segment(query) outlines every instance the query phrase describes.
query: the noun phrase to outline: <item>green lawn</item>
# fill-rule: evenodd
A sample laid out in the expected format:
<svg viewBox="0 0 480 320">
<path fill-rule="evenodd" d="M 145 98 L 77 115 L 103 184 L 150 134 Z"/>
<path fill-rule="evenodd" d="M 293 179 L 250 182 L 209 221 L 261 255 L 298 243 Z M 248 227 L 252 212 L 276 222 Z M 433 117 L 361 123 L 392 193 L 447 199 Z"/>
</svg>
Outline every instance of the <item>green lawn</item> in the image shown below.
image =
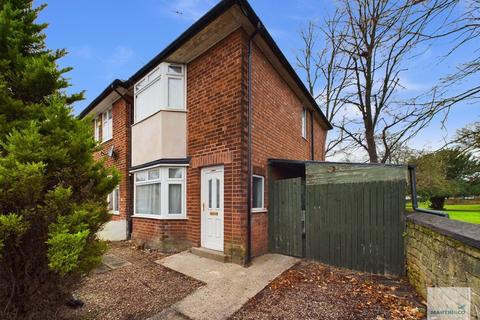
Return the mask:
<svg viewBox="0 0 480 320">
<path fill-rule="evenodd" d="M 480 204 L 446 204 L 444 212 L 448 213 L 451 219 L 472 223 L 476 224 L 480 224 Z M 425 203 L 419 203 L 420 208 L 428 208 L 428 205 Z M 407 209 L 411 209 L 411 203 L 407 203 Z"/>
</svg>

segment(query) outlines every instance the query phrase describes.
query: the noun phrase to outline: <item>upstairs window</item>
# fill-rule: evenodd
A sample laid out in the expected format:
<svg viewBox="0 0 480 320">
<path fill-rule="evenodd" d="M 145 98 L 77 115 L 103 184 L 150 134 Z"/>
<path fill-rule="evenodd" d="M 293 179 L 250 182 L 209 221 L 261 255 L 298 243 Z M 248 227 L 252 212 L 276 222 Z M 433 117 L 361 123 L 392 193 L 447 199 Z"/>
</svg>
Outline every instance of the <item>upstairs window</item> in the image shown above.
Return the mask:
<svg viewBox="0 0 480 320">
<path fill-rule="evenodd" d="M 102 117 L 98 116 L 94 119 L 94 135 L 95 141 L 100 142 L 101 142 L 101 128 L 102 130 L 101 122 L 101 118 Z"/>
<path fill-rule="evenodd" d="M 306 125 L 307 119 L 307 112 L 306 108 L 303 108 L 301 118 L 301 131 L 302 137 L 306 139 L 307 137 L 307 123 Z"/>
<path fill-rule="evenodd" d="M 103 142 L 110 140 L 113 136 L 113 128 L 112 109 L 110 109 L 102 113 L 103 124 L 102 125 L 102 138 Z"/>
<path fill-rule="evenodd" d="M 180 64 L 162 63 L 146 76 L 136 83 L 134 87 L 135 93 L 135 122 L 139 122 L 148 117 L 163 109 L 185 110 L 185 66 Z"/>
</svg>

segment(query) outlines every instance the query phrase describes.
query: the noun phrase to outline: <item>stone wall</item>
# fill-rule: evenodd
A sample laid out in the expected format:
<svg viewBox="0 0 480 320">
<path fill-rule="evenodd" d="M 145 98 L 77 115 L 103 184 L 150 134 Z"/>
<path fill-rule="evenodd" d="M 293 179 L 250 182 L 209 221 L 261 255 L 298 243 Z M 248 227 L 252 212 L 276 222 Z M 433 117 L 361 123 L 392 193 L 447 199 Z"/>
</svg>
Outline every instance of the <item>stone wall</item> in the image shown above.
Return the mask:
<svg viewBox="0 0 480 320">
<path fill-rule="evenodd" d="M 407 221 L 406 253 L 407 265 L 407 275 L 411 283 L 423 297 L 427 299 L 427 287 L 470 287 L 472 296 L 472 309 L 473 319 L 480 319 L 480 225 L 476 225 L 448 219 L 423 213 L 415 213 L 408 216 Z"/>
</svg>

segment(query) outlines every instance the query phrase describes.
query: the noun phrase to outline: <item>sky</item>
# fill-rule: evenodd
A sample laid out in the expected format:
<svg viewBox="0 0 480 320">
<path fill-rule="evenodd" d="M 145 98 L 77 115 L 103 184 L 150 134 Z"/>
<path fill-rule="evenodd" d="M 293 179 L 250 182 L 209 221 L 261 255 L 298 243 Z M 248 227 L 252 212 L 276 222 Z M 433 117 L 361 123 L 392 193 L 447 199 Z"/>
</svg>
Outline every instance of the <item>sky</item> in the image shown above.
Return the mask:
<svg viewBox="0 0 480 320">
<path fill-rule="evenodd" d="M 140 0 L 136 1 L 118 0 L 76 1 L 54 0 L 35 1 L 34 6 L 44 3 L 48 5 L 40 14 L 39 21 L 49 23 L 46 31 L 48 47 L 53 49 L 64 48 L 70 53 L 59 62 L 61 66 L 70 66 L 74 69 L 67 75 L 72 85 L 68 90 L 73 93 L 85 90 L 85 100 L 74 104 L 74 111 L 76 115 L 97 96 L 114 78 L 127 79 L 173 41 L 194 22 L 216 4 L 218 0 Z M 298 32 L 307 25 L 309 20 L 321 21 L 332 12 L 334 1 L 326 0 L 249 0 L 251 5 L 283 52 L 292 65 L 295 66 L 295 57 L 302 44 Z M 445 71 L 453 71 L 455 64 L 469 57 L 472 48 L 463 48 L 447 59 L 439 59 L 450 45 L 447 41 L 439 41 L 434 45 L 420 49 L 423 53 L 408 63 L 407 70 L 401 75 L 406 94 L 414 95 L 430 88 Z M 429 127 L 411 141 L 410 147 L 420 149 L 434 149 L 442 146 L 445 140 L 453 137 L 455 131 L 469 123 L 480 120 L 480 106 L 464 103 L 455 106 L 450 112 L 447 122 L 442 125 L 440 116 L 434 120 Z"/>
</svg>

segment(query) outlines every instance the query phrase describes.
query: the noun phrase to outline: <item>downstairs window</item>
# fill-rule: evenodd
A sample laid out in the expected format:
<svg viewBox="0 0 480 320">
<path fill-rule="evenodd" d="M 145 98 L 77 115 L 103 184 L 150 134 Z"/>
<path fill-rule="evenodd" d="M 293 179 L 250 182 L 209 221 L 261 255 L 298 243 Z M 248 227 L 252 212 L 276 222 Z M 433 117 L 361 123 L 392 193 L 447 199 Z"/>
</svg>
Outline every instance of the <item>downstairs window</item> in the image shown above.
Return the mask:
<svg viewBox="0 0 480 320">
<path fill-rule="evenodd" d="M 185 181 L 186 171 L 184 167 L 157 167 L 146 170 L 135 172 L 134 212 L 134 216 L 164 219 L 178 219 L 185 218 L 185 194 Z"/>
</svg>

